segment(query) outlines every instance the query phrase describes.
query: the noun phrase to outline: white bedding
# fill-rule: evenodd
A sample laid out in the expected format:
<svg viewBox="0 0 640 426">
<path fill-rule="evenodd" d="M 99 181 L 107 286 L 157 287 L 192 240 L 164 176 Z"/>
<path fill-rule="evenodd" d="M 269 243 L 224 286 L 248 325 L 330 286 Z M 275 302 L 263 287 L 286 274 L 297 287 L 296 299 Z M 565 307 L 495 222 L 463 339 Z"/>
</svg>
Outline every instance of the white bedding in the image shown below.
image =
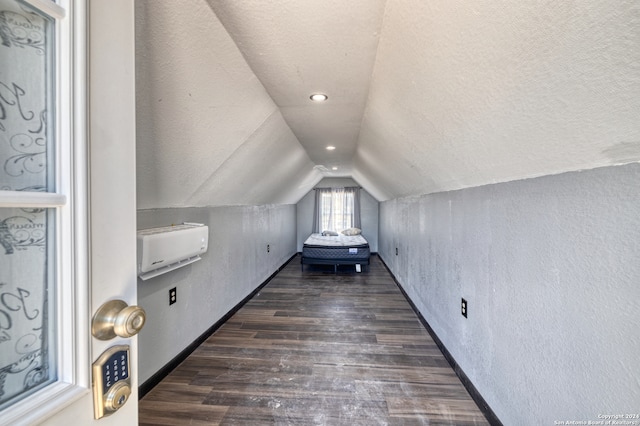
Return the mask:
<svg viewBox="0 0 640 426">
<path fill-rule="evenodd" d="M 319 233 L 315 233 L 310 235 L 304 243 L 305 245 L 322 246 L 335 246 L 339 247 L 358 246 L 368 244 L 367 240 L 361 235 L 347 236 L 342 234 L 338 236 L 323 236 Z"/>
</svg>

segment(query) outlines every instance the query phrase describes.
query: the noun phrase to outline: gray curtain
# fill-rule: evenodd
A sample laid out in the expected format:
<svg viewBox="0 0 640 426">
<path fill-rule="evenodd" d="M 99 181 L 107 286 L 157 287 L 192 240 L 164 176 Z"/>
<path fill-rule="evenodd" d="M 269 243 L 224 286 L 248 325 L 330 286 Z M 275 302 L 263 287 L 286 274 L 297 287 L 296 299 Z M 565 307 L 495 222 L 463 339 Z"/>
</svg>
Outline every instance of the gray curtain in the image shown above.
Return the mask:
<svg viewBox="0 0 640 426">
<path fill-rule="evenodd" d="M 353 188 L 354 191 L 354 208 L 353 223 L 353 227 L 361 229 L 361 207 L 360 196 L 361 192 L 359 187 Z"/>
<path fill-rule="evenodd" d="M 313 222 L 313 233 L 320 233 L 324 231 L 320 229 L 322 223 L 321 214 L 322 205 L 321 201 L 323 193 L 331 193 L 331 188 L 315 188 L 315 200 Z"/>
</svg>

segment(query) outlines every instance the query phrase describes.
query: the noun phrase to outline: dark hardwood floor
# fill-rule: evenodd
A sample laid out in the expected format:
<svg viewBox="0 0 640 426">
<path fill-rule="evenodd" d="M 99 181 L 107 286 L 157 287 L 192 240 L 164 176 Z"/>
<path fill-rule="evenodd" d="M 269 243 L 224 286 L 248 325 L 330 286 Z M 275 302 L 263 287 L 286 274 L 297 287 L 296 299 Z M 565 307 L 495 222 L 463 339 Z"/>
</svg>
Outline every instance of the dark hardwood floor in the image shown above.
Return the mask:
<svg viewBox="0 0 640 426">
<path fill-rule="evenodd" d="M 488 423 L 408 304 L 378 257 L 374 255 L 369 270 L 359 274 L 346 267 L 334 275 L 333 267 L 305 266 L 305 272 L 300 271 L 299 258 L 295 258 L 255 296 L 175 370 L 140 401 L 140 425 L 481 425 Z"/>
</svg>

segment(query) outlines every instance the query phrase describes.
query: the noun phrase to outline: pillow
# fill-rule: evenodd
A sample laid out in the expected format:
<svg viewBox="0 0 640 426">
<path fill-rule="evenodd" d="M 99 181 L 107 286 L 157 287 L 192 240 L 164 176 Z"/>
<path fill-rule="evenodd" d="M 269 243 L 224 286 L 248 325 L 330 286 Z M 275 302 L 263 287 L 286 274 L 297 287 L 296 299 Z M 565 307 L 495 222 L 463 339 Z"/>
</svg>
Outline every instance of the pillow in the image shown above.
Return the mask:
<svg viewBox="0 0 640 426">
<path fill-rule="evenodd" d="M 322 236 L 338 236 L 339 234 L 337 232 L 333 231 L 328 231 L 326 230 L 322 232 Z"/>
<path fill-rule="evenodd" d="M 343 229 L 342 233 L 347 236 L 351 236 L 360 235 L 361 233 L 361 229 L 357 228 L 349 228 L 344 230 Z"/>
</svg>

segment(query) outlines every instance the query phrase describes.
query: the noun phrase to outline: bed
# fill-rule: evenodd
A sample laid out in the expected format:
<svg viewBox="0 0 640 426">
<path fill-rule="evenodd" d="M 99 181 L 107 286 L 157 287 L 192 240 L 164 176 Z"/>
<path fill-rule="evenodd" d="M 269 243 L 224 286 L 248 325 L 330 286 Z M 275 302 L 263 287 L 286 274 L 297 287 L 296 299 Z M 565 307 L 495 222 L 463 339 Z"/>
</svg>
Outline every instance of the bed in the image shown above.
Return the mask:
<svg viewBox="0 0 640 426">
<path fill-rule="evenodd" d="M 361 235 L 339 235 L 335 236 L 316 233 L 309 236 L 303 245 L 301 263 L 301 267 L 304 272 L 304 264 L 323 265 L 333 265 L 336 273 L 338 265 L 361 265 L 368 266 L 370 257 L 370 248 L 366 239 Z M 358 272 L 359 267 L 355 266 Z"/>
</svg>

